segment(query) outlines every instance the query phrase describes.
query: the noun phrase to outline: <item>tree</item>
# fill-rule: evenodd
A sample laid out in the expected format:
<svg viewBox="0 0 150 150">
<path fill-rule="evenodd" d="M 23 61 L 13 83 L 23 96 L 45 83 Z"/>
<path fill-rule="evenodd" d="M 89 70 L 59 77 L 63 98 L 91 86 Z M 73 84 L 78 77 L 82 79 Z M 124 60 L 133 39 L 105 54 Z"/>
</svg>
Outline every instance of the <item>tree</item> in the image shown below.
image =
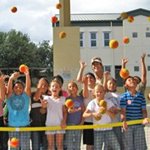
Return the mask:
<svg viewBox="0 0 150 150">
<path fill-rule="evenodd" d="M 0 67 L 1 69 L 8 68 L 18 68 L 20 64 L 25 64 L 29 66 L 31 68 L 29 69 L 40 68 L 45 68 L 49 70 L 47 73 L 49 73 L 49 75 L 52 75 L 53 71 L 53 54 L 52 49 L 49 45 L 49 42 L 47 41 L 43 41 L 41 44 L 37 45 L 30 41 L 30 39 L 27 35 L 20 32 L 14 31 L 16 30 L 12 30 L 7 33 L 0 32 Z"/>
</svg>

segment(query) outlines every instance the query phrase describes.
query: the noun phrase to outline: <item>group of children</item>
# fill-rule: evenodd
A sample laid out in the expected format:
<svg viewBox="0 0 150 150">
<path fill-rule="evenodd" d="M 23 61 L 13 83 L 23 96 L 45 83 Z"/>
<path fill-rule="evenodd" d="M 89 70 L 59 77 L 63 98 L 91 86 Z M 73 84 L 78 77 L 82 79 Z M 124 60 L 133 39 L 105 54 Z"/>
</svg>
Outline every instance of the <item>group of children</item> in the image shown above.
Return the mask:
<svg viewBox="0 0 150 150">
<path fill-rule="evenodd" d="M 20 73 L 16 72 L 9 77 L 8 86 L 5 85 L 5 76 L 1 75 L 0 78 L 0 122 L 3 127 L 3 111 L 2 102 L 6 99 L 6 104 L 8 111 L 8 127 L 26 127 L 30 126 L 34 127 L 53 126 L 60 126 L 61 130 L 42 131 L 22 132 L 14 131 L 9 133 L 9 141 L 15 136 L 19 141 L 19 146 L 15 148 L 18 150 L 30 150 L 30 146 L 34 150 L 65 150 L 80 150 L 82 133 L 83 133 L 83 144 L 85 144 L 87 150 L 99 150 L 103 149 L 122 150 L 145 150 L 147 149 L 145 137 L 144 126 L 145 124 L 149 123 L 147 116 L 146 105 L 146 101 L 143 94 L 141 92 L 137 87 L 139 84 L 133 75 L 128 77 L 124 80 L 124 84 L 126 91 L 122 94 L 117 94 L 117 83 L 115 79 L 111 77 L 110 72 L 104 72 L 102 61 L 99 57 L 96 57 L 91 60 L 92 69 L 94 73 L 90 72 L 84 74 L 84 70 L 86 66 L 86 63 L 81 61 L 79 70 L 76 81 L 82 85 L 82 90 L 79 92 L 78 85 L 75 81 L 70 81 L 67 85 L 67 93 L 63 88 L 63 78 L 59 75 L 54 76 L 49 83 L 47 79 L 43 77 L 39 80 L 35 91 L 31 93 L 31 82 L 29 70 L 24 73 L 26 78 L 25 85 L 22 81 L 18 80 Z M 122 122 L 122 127 L 97 128 L 80 130 L 65 130 L 66 126 L 77 125 L 109 124 L 115 122 Z M 142 62 L 142 83 L 146 86 L 146 79 L 144 67 L 144 61 L 145 55 L 141 56 Z M 128 126 L 127 121 L 138 119 L 143 119 L 143 123 L 134 125 Z M 71 109 L 65 106 L 65 102 L 69 99 L 73 101 L 73 106 Z M 126 67 L 127 59 L 122 59 L 122 67 Z M 5 150 L 4 148 L 0 148 L 0 150 Z M 15 149 L 10 147 L 11 150 Z"/>
</svg>

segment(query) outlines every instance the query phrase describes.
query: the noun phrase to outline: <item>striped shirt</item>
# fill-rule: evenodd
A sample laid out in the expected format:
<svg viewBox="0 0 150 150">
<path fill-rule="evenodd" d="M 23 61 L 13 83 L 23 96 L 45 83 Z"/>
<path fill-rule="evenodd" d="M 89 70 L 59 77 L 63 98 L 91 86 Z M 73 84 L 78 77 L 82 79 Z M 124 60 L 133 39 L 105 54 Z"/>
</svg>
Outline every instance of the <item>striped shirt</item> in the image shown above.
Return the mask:
<svg viewBox="0 0 150 150">
<path fill-rule="evenodd" d="M 126 118 L 127 122 L 129 120 L 134 120 L 143 119 L 143 115 L 142 110 L 145 109 L 146 109 L 146 101 L 144 95 L 142 93 L 138 92 L 133 96 L 131 94 L 128 90 L 126 93 L 125 91 L 125 93 L 121 95 L 120 107 L 123 108 L 127 109 L 126 110 Z"/>
</svg>

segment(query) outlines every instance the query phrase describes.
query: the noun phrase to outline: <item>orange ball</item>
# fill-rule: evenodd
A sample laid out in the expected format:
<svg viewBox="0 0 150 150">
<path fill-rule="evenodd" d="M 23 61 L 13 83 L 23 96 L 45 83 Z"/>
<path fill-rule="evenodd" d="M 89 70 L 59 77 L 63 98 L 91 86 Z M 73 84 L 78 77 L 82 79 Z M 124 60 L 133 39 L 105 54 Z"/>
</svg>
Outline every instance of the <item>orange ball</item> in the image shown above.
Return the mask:
<svg viewBox="0 0 150 150">
<path fill-rule="evenodd" d="M 124 79 L 125 79 L 129 76 L 129 72 L 127 68 L 122 68 L 120 71 L 120 77 Z"/>
<path fill-rule="evenodd" d="M 58 20 L 59 19 L 55 16 L 54 15 L 51 19 L 52 24 L 53 23 L 56 23 Z"/>
<path fill-rule="evenodd" d="M 74 105 L 74 101 L 73 103 L 72 99 L 67 99 L 65 103 L 65 106 L 68 108 L 72 108 Z"/>
<path fill-rule="evenodd" d="M 109 45 L 110 48 L 114 49 L 118 47 L 119 45 L 118 41 L 113 39 L 114 40 L 110 40 Z"/>
<path fill-rule="evenodd" d="M 128 44 L 130 41 L 128 37 L 124 37 L 123 39 L 123 43 L 126 44 Z"/>
<path fill-rule="evenodd" d="M 25 73 L 28 69 L 28 66 L 24 64 L 23 64 L 19 66 L 19 70 L 21 73 Z"/>
<path fill-rule="evenodd" d="M 12 139 L 11 137 L 10 143 L 10 147 L 13 148 L 17 148 L 19 145 L 19 139 L 18 139 L 14 137 Z"/>
<path fill-rule="evenodd" d="M 63 31 L 59 33 L 59 38 L 62 39 L 66 37 L 66 33 Z"/>
<path fill-rule="evenodd" d="M 99 105 L 100 106 L 105 107 L 103 108 L 107 108 L 107 102 L 104 100 L 100 100 Z"/>
<path fill-rule="evenodd" d="M 14 13 L 18 12 L 17 11 L 17 6 L 16 8 L 15 6 L 11 8 L 11 12 Z"/>
<path fill-rule="evenodd" d="M 127 17 L 128 22 L 132 23 L 134 21 L 134 17 L 132 16 L 128 16 L 128 19 Z"/>
<path fill-rule="evenodd" d="M 57 10 L 58 9 L 62 8 L 62 4 L 61 3 L 57 3 L 56 6 Z"/>
</svg>

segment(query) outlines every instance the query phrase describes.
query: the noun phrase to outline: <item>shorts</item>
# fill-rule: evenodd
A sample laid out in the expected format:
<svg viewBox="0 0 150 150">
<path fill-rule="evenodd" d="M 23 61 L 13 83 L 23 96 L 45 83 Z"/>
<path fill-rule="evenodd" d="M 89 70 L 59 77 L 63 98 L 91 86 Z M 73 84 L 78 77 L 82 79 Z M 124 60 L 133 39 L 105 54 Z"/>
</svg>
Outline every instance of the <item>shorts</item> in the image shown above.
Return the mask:
<svg viewBox="0 0 150 150">
<path fill-rule="evenodd" d="M 90 145 L 94 145 L 94 133 L 93 129 L 84 129 L 83 132 L 83 144 Z M 93 125 L 93 123 L 89 122 L 84 122 L 84 125 Z"/>
<path fill-rule="evenodd" d="M 53 135 L 58 134 L 65 134 L 65 130 L 54 130 L 52 131 L 46 131 L 45 133 L 46 135 L 51 134 Z"/>
</svg>

